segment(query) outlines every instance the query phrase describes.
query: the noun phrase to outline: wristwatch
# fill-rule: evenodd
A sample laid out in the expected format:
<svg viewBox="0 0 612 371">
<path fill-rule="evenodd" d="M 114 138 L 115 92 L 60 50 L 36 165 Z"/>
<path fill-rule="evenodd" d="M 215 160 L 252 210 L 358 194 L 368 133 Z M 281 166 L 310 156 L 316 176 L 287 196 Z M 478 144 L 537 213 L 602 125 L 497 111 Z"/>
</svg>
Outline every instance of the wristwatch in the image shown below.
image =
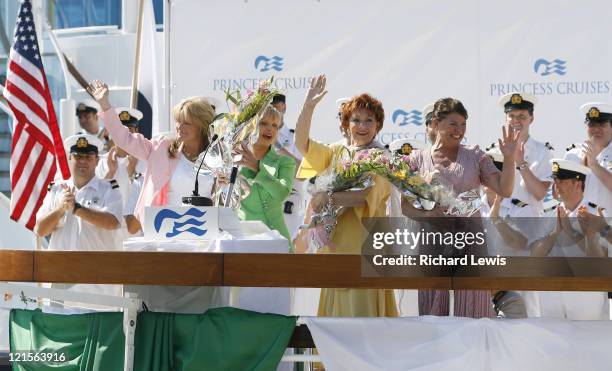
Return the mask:
<svg viewBox="0 0 612 371">
<path fill-rule="evenodd" d="M 612 228 L 610 225 L 607 225 L 599 231 L 600 236 L 603 238 L 607 238 L 607 237 L 609 233 Z"/>
<path fill-rule="evenodd" d="M 74 215 L 78 209 L 82 208 L 82 205 L 80 203 L 76 202 L 74 203 L 73 212 Z"/>
<path fill-rule="evenodd" d="M 528 167 L 528 163 L 525 161 L 524 161 L 517 166 L 516 167 L 517 171 L 518 169 L 519 171 L 524 169 Z"/>
</svg>

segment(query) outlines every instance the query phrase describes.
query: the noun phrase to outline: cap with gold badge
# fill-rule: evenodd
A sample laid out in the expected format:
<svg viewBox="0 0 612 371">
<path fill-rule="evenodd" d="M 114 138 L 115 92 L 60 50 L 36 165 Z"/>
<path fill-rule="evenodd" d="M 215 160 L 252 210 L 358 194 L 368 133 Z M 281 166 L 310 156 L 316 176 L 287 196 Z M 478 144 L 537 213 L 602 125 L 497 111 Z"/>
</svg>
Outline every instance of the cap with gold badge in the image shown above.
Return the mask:
<svg viewBox="0 0 612 371">
<path fill-rule="evenodd" d="M 76 115 L 77 115 L 90 112 L 95 114 L 101 109 L 98 103 L 93 100 L 89 99 L 79 102 L 76 108 Z"/>
<path fill-rule="evenodd" d="M 585 181 L 586 177 L 590 172 L 589 168 L 576 162 L 569 160 L 557 158 L 550 159 L 550 161 L 552 168 L 552 177 L 556 179 L 575 179 Z"/>
<path fill-rule="evenodd" d="M 505 113 L 518 109 L 525 109 L 533 112 L 534 107 L 537 102 L 537 98 L 533 95 L 525 93 L 512 92 L 502 96 L 498 101 L 498 104 L 503 108 Z"/>
<path fill-rule="evenodd" d="M 94 136 L 86 134 L 79 134 L 68 137 L 64 141 L 64 146 L 69 153 L 86 154 L 92 153 L 97 154 L 103 149 L 104 145 L 101 140 Z"/>
<path fill-rule="evenodd" d="M 580 107 L 580 111 L 585 114 L 585 123 L 593 122 L 597 123 L 612 122 L 612 105 L 604 103 L 598 102 L 591 102 L 584 104 Z"/>
<path fill-rule="evenodd" d="M 133 108 L 124 107 L 115 108 L 116 113 L 118 114 L 119 118 L 123 125 L 130 127 L 138 127 L 139 123 L 138 121 L 142 119 L 143 115 L 141 111 Z"/>
<path fill-rule="evenodd" d="M 389 144 L 389 150 L 398 154 L 403 155 L 410 155 L 413 150 L 420 149 L 424 149 L 427 145 L 423 142 L 415 139 L 407 138 L 403 138 L 394 141 Z"/>
</svg>

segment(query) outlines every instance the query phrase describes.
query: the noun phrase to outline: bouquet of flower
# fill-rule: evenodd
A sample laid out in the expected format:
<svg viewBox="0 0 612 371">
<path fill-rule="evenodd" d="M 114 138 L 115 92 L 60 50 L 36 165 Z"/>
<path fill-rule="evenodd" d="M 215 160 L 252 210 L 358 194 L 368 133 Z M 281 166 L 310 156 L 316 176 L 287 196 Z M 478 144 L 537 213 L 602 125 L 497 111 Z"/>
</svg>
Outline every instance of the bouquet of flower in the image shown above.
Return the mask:
<svg viewBox="0 0 612 371">
<path fill-rule="evenodd" d="M 273 77 L 260 83 L 256 91 L 248 91 L 244 98 L 239 90 L 225 92 L 226 99 L 230 112 L 218 114 L 214 119 L 211 128 L 210 138 L 217 136 L 216 140 L 211 143 L 208 151 L 204 153 L 204 164 L 208 170 L 213 172 L 217 177 L 230 178 L 235 161 L 240 160 L 232 156 L 233 150 L 239 147 L 240 143 L 244 141 L 254 142 L 258 135 L 258 119 L 261 112 L 272 100 L 279 90 L 271 88 Z M 232 195 L 230 204 L 225 206 L 238 207 L 241 196 L 240 189 L 246 190 L 246 181 L 241 184 L 238 179 Z M 217 194 L 214 199 L 219 199 Z"/>
<path fill-rule="evenodd" d="M 468 215 L 479 209 L 480 204 L 476 201 L 480 199 L 478 192 L 469 191 L 456 195 L 438 180 L 437 173 L 433 173 L 424 178 L 409 166 L 408 156 L 395 154 L 379 149 L 369 149 L 354 151 L 344 148 L 340 155 L 332 159 L 332 164 L 326 172 L 317 177 L 314 188 L 318 192 L 336 192 L 350 190 L 366 189 L 373 185 L 372 175 L 376 174 L 386 179 L 400 191 L 402 195 L 411 199 L 417 208 L 431 210 L 437 204 L 446 210 L 447 215 Z M 315 228 L 314 242 L 317 247 L 332 246 L 331 242 L 337 221 L 344 209 L 328 201 L 319 213 L 314 215 L 307 228 Z"/>
</svg>

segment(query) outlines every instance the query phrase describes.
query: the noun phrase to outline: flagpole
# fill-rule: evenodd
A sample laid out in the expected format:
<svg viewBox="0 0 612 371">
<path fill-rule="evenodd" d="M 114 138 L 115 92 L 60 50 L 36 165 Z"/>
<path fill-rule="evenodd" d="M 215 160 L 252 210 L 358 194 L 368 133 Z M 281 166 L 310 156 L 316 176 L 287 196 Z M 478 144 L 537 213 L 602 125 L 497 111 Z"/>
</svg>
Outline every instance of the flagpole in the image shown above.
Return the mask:
<svg viewBox="0 0 612 371">
<path fill-rule="evenodd" d="M 142 35 L 143 21 L 144 0 L 139 0 L 138 17 L 137 29 L 136 36 L 136 45 L 134 66 L 133 73 L 131 96 L 131 107 L 135 109 L 137 105 L 138 91 L 137 87 L 139 76 L 140 54 L 140 48 Z"/>
</svg>

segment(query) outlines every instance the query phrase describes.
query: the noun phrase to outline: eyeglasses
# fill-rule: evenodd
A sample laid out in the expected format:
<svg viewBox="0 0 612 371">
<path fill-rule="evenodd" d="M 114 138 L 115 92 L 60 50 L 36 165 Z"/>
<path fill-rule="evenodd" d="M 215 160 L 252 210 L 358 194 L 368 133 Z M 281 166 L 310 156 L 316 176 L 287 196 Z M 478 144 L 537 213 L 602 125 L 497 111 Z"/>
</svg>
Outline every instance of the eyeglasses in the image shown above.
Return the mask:
<svg viewBox="0 0 612 371">
<path fill-rule="evenodd" d="M 356 119 L 351 119 L 349 122 L 354 125 L 358 126 L 360 125 L 367 126 L 371 126 L 376 124 L 375 120 L 370 118 L 363 121 Z"/>
</svg>

